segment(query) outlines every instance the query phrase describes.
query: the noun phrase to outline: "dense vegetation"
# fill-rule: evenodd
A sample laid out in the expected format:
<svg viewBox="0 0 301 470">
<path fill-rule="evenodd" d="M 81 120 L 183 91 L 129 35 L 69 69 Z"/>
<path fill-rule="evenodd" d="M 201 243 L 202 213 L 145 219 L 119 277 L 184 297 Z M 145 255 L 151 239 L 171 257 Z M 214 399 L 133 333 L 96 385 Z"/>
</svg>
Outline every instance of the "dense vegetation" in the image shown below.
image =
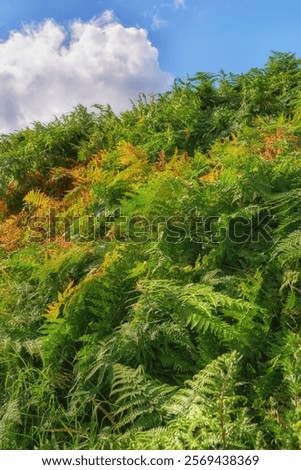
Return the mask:
<svg viewBox="0 0 301 470">
<path fill-rule="evenodd" d="M 36 123 L 30 128 L 0 137 L 0 443 L 1 449 L 301 449 L 301 229 L 301 61 L 292 54 L 274 53 L 263 69 L 253 69 L 243 75 L 199 73 L 185 81 L 176 81 L 171 91 L 147 100 L 143 95 L 129 110 L 117 116 L 111 109 L 97 106 L 92 113 L 81 107 L 47 125 Z"/>
</svg>

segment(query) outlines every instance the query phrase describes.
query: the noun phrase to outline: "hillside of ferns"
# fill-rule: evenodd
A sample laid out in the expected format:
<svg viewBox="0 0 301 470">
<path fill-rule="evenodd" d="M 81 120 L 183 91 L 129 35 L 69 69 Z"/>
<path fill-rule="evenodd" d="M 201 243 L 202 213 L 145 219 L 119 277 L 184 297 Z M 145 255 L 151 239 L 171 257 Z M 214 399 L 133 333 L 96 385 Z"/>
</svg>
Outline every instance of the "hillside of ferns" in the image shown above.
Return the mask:
<svg viewBox="0 0 301 470">
<path fill-rule="evenodd" d="M 90 111 L 81 106 L 47 124 L 36 122 L 25 129 L 0 137 L 0 449 L 301 449 L 301 60 L 291 53 L 273 53 L 263 68 L 254 68 L 243 74 L 202 73 L 176 81 L 169 92 L 149 97 L 143 95 L 119 116 L 108 106 L 95 105 Z"/>
</svg>

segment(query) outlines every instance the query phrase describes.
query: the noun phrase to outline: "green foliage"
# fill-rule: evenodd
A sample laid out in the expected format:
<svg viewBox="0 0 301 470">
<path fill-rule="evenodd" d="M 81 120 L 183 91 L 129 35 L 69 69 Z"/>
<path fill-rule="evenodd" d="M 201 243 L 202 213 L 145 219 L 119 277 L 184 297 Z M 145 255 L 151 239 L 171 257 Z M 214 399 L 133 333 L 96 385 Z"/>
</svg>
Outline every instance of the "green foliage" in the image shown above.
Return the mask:
<svg viewBox="0 0 301 470">
<path fill-rule="evenodd" d="M 34 123 L 32 127 L 0 138 L 0 449 L 301 449 L 300 331 L 301 323 L 301 240 L 299 207 L 301 202 L 300 61 L 293 54 L 273 53 L 265 67 L 239 75 L 198 73 L 185 81 L 177 80 L 170 92 L 149 98 L 141 96 L 131 109 L 117 117 L 110 108 L 96 105 L 93 113 L 81 107 L 47 125 Z M 50 209 L 56 218 L 56 233 L 51 233 Z"/>
</svg>

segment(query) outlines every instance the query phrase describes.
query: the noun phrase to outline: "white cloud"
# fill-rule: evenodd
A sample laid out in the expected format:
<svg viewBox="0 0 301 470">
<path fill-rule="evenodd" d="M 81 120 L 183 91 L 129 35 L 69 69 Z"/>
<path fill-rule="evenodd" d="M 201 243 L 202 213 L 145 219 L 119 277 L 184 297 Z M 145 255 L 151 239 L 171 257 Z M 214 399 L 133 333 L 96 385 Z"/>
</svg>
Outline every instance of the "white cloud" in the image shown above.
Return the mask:
<svg viewBox="0 0 301 470">
<path fill-rule="evenodd" d="M 159 29 L 168 25 L 168 21 L 160 18 L 156 15 L 155 15 L 153 16 L 152 17 L 152 22 L 151 27 L 153 31 L 155 31 Z"/>
<path fill-rule="evenodd" d="M 9 132 L 24 127 L 34 121 L 49 122 L 53 117 L 72 110 L 79 103 L 89 107 L 95 103 L 110 104 L 117 113 L 129 106 L 129 100 L 136 98 L 138 93 L 162 92 L 168 88 L 172 79 L 170 75 L 161 71 L 158 62 L 158 52 L 148 39 L 146 29 L 126 28 L 117 22 L 112 11 L 108 10 L 102 16 L 85 23 L 78 20 L 71 23 L 67 30 L 50 19 L 41 24 L 27 26 L 21 31 L 12 32 L 7 40 L 0 43 L 0 132 Z"/>
<path fill-rule="evenodd" d="M 185 0 L 174 0 L 173 3 L 173 4 L 176 8 L 180 8 L 180 7 L 184 8 L 185 6 Z"/>
<path fill-rule="evenodd" d="M 111 23 L 115 21 L 115 16 L 113 10 L 105 10 L 101 16 L 100 18 L 100 22 L 105 24 L 107 23 Z"/>
</svg>

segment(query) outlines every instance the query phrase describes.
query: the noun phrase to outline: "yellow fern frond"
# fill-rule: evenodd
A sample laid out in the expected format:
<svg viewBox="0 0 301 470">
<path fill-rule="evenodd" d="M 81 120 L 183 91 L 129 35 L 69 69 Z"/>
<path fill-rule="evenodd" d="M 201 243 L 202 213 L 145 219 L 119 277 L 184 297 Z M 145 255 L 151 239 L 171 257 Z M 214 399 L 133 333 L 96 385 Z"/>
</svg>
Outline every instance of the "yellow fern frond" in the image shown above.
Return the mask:
<svg viewBox="0 0 301 470">
<path fill-rule="evenodd" d="M 69 297 L 73 294 L 76 288 L 74 285 L 73 281 L 74 280 L 70 281 L 63 293 L 59 292 L 58 295 L 58 299 L 53 303 L 48 305 L 46 314 L 44 314 L 44 318 L 45 317 L 51 321 L 55 321 L 57 319 L 61 312 L 61 308 L 65 303 Z"/>
<path fill-rule="evenodd" d="M 221 172 L 221 169 L 219 168 L 217 168 L 212 171 L 200 177 L 199 180 L 202 182 L 213 183 L 218 180 Z"/>
<path fill-rule="evenodd" d="M 30 205 L 34 206 L 35 208 L 46 209 L 51 205 L 51 198 L 50 198 L 45 194 L 39 190 L 37 190 L 31 189 L 26 195 L 23 200 L 25 202 Z"/>
</svg>

